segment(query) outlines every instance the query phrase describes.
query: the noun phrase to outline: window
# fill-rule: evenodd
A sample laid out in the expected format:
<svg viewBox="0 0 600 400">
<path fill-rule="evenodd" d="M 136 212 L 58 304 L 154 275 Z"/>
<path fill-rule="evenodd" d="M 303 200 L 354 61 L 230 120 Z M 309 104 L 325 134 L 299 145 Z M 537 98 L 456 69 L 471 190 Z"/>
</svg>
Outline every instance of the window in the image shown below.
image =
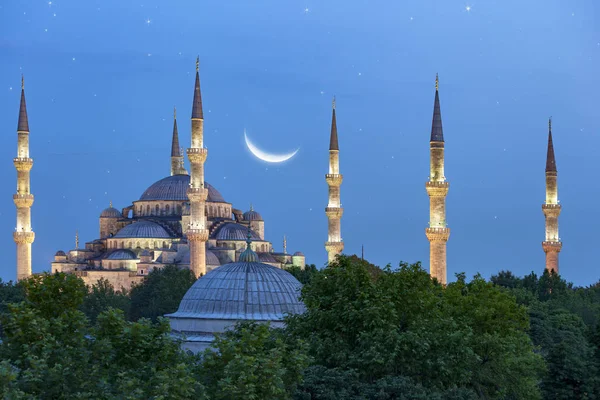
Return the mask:
<svg viewBox="0 0 600 400">
<path fill-rule="evenodd" d="M 155 207 L 155 214 L 158 215 L 159 215 L 159 213 L 160 209 L 158 203 Z"/>
<path fill-rule="evenodd" d="M 170 206 L 167 204 L 165 207 L 165 211 L 168 216 L 170 213 Z"/>
<path fill-rule="evenodd" d="M 147 215 L 150 215 L 150 205 L 147 205 Z"/>
<path fill-rule="evenodd" d="M 177 205 L 177 214 L 180 215 L 182 214 L 182 207 L 181 205 Z"/>
</svg>

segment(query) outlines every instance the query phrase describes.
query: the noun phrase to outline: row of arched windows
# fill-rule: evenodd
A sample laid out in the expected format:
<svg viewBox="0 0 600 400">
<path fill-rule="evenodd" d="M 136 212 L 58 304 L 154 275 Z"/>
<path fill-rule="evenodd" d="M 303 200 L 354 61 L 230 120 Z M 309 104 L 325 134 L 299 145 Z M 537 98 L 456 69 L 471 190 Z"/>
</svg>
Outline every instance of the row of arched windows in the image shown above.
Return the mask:
<svg viewBox="0 0 600 400">
<path fill-rule="evenodd" d="M 129 248 L 130 249 L 140 248 L 151 249 L 168 249 L 169 245 L 167 241 L 162 241 L 162 243 L 159 241 L 122 241 L 112 240 L 108 242 L 108 247 L 114 249 L 118 248 L 123 249 Z"/>
<path fill-rule="evenodd" d="M 167 204 L 163 207 L 165 208 L 161 208 L 160 204 L 156 204 L 153 208 L 150 204 L 146 204 L 145 210 L 143 205 L 138 205 L 137 210 L 137 216 L 159 216 L 182 215 L 182 206 L 183 205 L 179 204 L 175 206 L 171 206 Z"/>
</svg>

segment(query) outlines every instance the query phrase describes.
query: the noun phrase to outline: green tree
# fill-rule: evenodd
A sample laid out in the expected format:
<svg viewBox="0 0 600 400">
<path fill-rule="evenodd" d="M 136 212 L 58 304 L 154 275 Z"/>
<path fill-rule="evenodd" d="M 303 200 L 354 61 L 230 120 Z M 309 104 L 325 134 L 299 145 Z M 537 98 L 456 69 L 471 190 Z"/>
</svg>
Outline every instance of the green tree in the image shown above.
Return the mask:
<svg viewBox="0 0 600 400">
<path fill-rule="evenodd" d="M 156 269 L 151 272 L 142 283 L 133 287 L 130 292 L 131 302 L 131 319 L 135 321 L 141 318 L 148 318 L 155 322 L 161 317 L 166 314 L 175 312 L 188 289 L 192 286 L 196 279 L 192 271 L 186 268 L 181 269 L 173 265 L 168 265 L 161 269 Z"/>
<path fill-rule="evenodd" d="M 467 284 L 463 278 L 445 288 L 430 278 L 418 263 L 411 265 L 404 263 L 395 271 L 390 268 L 375 269 L 356 257 L 339 256 L 335 262 L 314 276 L 310 284 L 304 286 L 301 294 L 308 310 L 302 315 L 290 316 L 287 321 L 289 334 L 307 339 L 314 366 L 321 366 L 334 373 L 333 377 L 348 374 L 358 377 L 356 387 L 379 385 L 382 393 L 393 393 L 393 381 L 400 385 L 417 385 L 412 388 L 418 392 L 419 385 L 426 389 L 424 393 L 469 398 L 476 392 L 479 396 L 489 398 L 540 398 L 537 385 L 543 364 L 542 359 L 533 352 L 533 346 L 526 333 L 528 328 L 526 309 L 517 305 L 515 298 L 479 277 Z M 304 391 L 310 391 L 305 382 Z"/>
<path fill-rule="evenodd" d="M 314 275 L 319 271 L 314 264 L 309 264 L 304 267 L 306 268 L 301 268 L 297 266 L 292 266 L 285 269 L 290 273 L 303 285 L 309 283 Z"/>
<path fill-rule="evenodd" d="M 302 377 L 302 371 L 309 364 L 302 342 L 294 340 L 287 342 L 279 330 L 271 329 L 268 325 L 251 322 L 240 322 L 232 329 L 218 336 L 214 343 L 214 349 L 207 349 L 203 356 L 203 362 L 198 371 L 198 378 L 206 387 L 207 391 L 214 400 L 229 399 L 290 399 Z"/>
<path fill-rule="evenodd" d="M 131 301 L 126 291 L 123 290 L 115 291 L 111 283 L 105 279 L 100 279 L 97 283 L 88 288 L 88 292 L 83 301 L 81 309 L 90 320 L 93 325 L 96 321 L 98 315 L 110 308 L 122 310 L 125 316 L 129 315 Z"/>
</svg>

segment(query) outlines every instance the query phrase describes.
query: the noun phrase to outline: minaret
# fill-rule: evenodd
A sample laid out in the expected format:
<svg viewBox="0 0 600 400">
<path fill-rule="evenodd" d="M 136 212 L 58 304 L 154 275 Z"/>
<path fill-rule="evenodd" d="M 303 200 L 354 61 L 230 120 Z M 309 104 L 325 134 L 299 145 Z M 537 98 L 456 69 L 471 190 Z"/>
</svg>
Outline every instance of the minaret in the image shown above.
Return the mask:
<svg viewBox="0 0 600 400">
<path fill-rule="evenodd" d="M 190 186 L 187 191 L 188 196 L 190 203 L 190 225 L 187 231 L 187 237 L 190 249 L 190 268 L 196 277 L 200 277 L 206 273 L 206 242 L 208 239 L 208 230 L 206 229 L 205 208 L 205 203 L 208 196 L 208 192 L 204 185 L 204 163 L 207 157 L 207 150 L 203 144 L 203 114 L 199 75 L 199 58 L 196 59 L 196 75 L 191 122 L 192 127 L 191 132 L 191 147 L 187 149 L 188 158 L 190 162 L 191 169 Z"/>
<path fill-rule="evenodd" d="M 33 163 L 33 159 L 29 157 L 29 130 L 24 89 L 24 80 L 22 76 L 20 107 L 17 130 L 18 138 L 17 157 L 13 159 L 17 174 L 17 193 L 12 196 L 17 209 L 16 231 L 12 234 L 17 247 L 17 280 L 28 278 L 32 274 L 31 259 L 31 246 L 35 238 L 35 235 L 31 228 L 31 207 L 34 201 L 34 197 L 30 192 L 30 173 Z"/>
<path fill-rule="evenodd" d="M 447 281 L 446 250 L 446 244 L 450 234 L 450 230 L 446 224 L 445 201 L 449 186 L 444 173 L 444 142 L 439 97 L 439 80 L 436 74 L 434 109 L 430 142 L 430 173 L 429 180 L 426 184 L 426 190 L 430 200 L 430 217 L 429 226 L 426 230 L 426 236 L 430 243 L 430 274 L 432 278 L 436 278 L 438 282 L 445 285 Z"/>
<path fill-rule="evenodd" d="M 285 234 L 283 237 L 283 254 L 287 254 L 287 242 Z"/>
<path fill-rule="evenodd" d="M 325 210 L 328 221 L 328 239 L 325 245 L 326 250 L 328 254 L 328 263 L 334 262 L 336 256 L 343 251 L 344 245 L 341 236 L 341 219 L 343 212 L 340 200 L 340 188 L 343 178 L 339 171 L 339 151 L 337 130 L 336 117 L 336 106 L 334 97 L 332 103 L 332 117 L 330 141 L 329 156 L 329 172 L 326 176 L 326 181 L 329 188 L 329 197 L 328 204 Z"/>
<path fill-rule="evenodd" d="M 545 171 L 546 177 L 546 199 L 542 207 L 545 218 L 545 240 L 541 243 L 546 256 L 546 268 L 550 273 L 553 269 L 557 275 L 559 272 L 559 262 L 558 257 L 562 247 L 562 243 L 560 240 L 558 230 L 558 217 L 561 211 L 561 206 L 558 201 L 557 172 L 552 136 L 551 118 L 549 121 L 549 129 L 547 153 L 546 167 Z"/>
<path fill-rule="evenodd" d="M 171 158 L 171 175 L 175 175 L 182 174 L 187 175 L 187 171 L 185 170 L 184 165 L 183 155 L 181 149 L 179 145 L 178 130 L 177 123 L 176 110 L 174 107 L 174 121 L 172 137 Z"/>
</svg>

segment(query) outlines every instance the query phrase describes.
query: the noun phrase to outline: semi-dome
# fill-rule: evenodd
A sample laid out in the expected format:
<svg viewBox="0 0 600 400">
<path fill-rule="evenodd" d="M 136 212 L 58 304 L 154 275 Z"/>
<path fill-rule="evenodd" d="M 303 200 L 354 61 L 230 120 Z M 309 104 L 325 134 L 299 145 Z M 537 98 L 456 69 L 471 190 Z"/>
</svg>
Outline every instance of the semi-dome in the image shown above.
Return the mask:
<svg viewBox="0 0 600 400">
<path fill-rule="evenodd" d="M 299 298 L 302 284 L 287 271 L 258 262 L 237 262 L 224 265 L 209 272 L 204 276 L 197 280 L 184 296 L 176 313 L 166 315 L 173 321 L 175 319 L 232 320 L 282 321 L 285 314 L 296 314 L 305 312 L 305 307 Z"/>
<path fill-rule="evenodd" d="M 120 249 L 111 253 L 107 258 L 107 259 L 112 260 L 134 260 L 137 258 L 135 254 L 132 251 L 124 249 Z"/>
<path fill-rule="evenodd" d="M 116 233 L 112 238 L 170 238 L 170 236 L 166 230 L 161 226 L 156 223 L 149 221 L 140 221 L 128 225 L 123 228 Z"/>
<path fill-rule="evenodd" d="M 216 233 L 215 238 L 217 240 L 246 240 L 247 235 L 248 231 L 248 227 L 234 222 L 231 222 L 223 224 Z M 261 241 L 261 239 L 259 235 L 253 231 L 250 231 L 252 240 Z"/>
<path fill-rule="evenodd" d="M 258 253 L 259 261 L 264 263 L 266 262 L 270 262 L 274 263 L 278 261 L 273 257 L 271 253 L 264 252 L 260 252 Z"/>
<path fill-rule="evenodd" d="M 170 201 L 187 201 L 188 199 L 187 193 L 190 183 L 190 175 L 173 175 L 162 179 L 156 182 L 146 189 L 139 200 L 142 201 L 163 200 Z M 212 202 L 225 202 L 225 201 L 221 194 L 212 186 L 209 183 L 205 182 L 205 188 L 208 189 L 208 197 L 207 201 Z"/>
<path fill-rule="evenodd" d="M 101 218 L 121 218 L 123 217 L 121 212 L 117 209 L 111 206 L 103 210 L 100 215 Z"/>
<path fill-rule="evenodd" d="M 304 254 L 302 252 L 298 251 L 294 253 L 293 256 L 304 256 Z"/>
</svg>

